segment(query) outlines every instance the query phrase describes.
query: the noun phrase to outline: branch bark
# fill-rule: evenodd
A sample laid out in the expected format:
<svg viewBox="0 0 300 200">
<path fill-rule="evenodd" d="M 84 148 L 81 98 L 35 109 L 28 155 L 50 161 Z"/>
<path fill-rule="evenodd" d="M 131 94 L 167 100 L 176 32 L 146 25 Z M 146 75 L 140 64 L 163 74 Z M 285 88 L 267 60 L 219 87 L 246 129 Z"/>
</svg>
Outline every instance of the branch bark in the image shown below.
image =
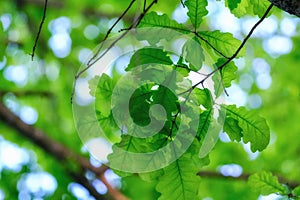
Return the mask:
<svg viewBox="0 0 300 200">
<path fill-rule="evenodd" d="M 300 1 L 298 0 L 269 0 L 269 1 L 280 9 L 285 11 L 293 15 L 295 15 L 299 17 L 300 17 Z"/>
</svg>

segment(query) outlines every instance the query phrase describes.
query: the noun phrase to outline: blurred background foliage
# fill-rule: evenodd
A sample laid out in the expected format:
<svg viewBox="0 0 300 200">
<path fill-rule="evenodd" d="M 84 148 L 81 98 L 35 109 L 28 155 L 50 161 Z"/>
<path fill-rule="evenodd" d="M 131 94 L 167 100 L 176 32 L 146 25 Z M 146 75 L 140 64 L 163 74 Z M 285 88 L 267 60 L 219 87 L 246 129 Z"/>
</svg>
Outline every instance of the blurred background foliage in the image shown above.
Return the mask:
<svg viewBox="0 0 300 200">
<path fill-rule="evenodd" d="M 38 43 L 33 62 L 30 55 L 43 13 L 44 0 L 1 0 L 0 5 L 0 91 L 2 102 L 26 123 L 34 126 L 44 131 L 52 138 L 77 153 L 89 157 L 82 144 L 75 130 L 70 99 L 75 75 L 87 56 L 101 41 L 110 27 L 129 4 L 129 0 L 118 1 L 108 0 L 97 1 L 91 0 L 67 0 L 63 1 L 53 0 L 48 1 L 47 16 Z M 228 101 L 251 109 L 255 109 L 266 118 L 271 130 L 271 141 L 267 149 L 260 153 L 251 153 L 249 147 L 240 143 L 231 143 L 225 134 L 220 134 L 220 141 L 210 155 L 211 163 L 203 170 L 217 172 L 224 176 L 234 177 L 263 170 L 269 170 L 284 177 L 289 180 L 300 181 L 300 142 L 299 138 L 300 130 L 300 74 L 298 70 L 300 59 L 300 40 L 299 19 L 274 8 L 273 15 L 266 19 L 247 44 L 247 55 L 235 61 L 239 69 L 239 77 L 228 91 L 229 95 Z M 86 189 L 75 182 L 67 173 L 72 164 L 63 164 L 0 121 L 0 199 L 93 199 Z M 246 181 L 216 177 L 203 176 L 200 196 L 204 199 L 274 199 L 281 197 L 277 195 L 261 196 L 248 188 Z M 241 41 L 258 19 L 254 16 L 245 16 L 239 19 L 230 14 L 223 1 L 209 0 L 209 14 L 205 19 L 202 30 L 219 30 L 231 33 Z M 147 183 L 134 176 L 121 179 L 109 170 L 105 175 L 112 185 L 119 188 L 124 194 L 133 199 L 156 199 L 159 195 L 155 190 L 155 185 Z M 160 1 L 151 9 L 160 13 L 165 13 L 181 23 L 187 23 L 186 10 L 179 1 Z M 129 25 L 141 9 L 142 1 L 138 1 L 121 22 L 113 31 L 114 32 Z M 100 180 L 91 177 L 87 171 L 86 176 L 93 184 L 99 193 L 105 194 L 107 189 Z M 100 166 L 98 162 L 90 158 L 94 166 Z"/>
</svg>

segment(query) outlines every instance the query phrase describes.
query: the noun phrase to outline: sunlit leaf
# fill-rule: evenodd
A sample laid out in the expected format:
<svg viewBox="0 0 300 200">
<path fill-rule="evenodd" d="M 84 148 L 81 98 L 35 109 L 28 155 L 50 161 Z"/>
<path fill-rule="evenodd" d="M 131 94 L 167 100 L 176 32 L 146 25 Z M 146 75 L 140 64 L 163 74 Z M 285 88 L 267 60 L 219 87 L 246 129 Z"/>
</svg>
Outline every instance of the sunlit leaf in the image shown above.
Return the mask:
<svg viewBox="0 0 300 200">
<path fill-rule="evenodd" d="M 237 8 L 238 4 L 242 1 L 240 0 L 226 0 L 226 3 L 230 10 L 232 10 L 236 8 Z"/>
<path fill-rule="evenodd" d="M 208 14 L 206 7 L 208 4 L 209 3 L 205 0 L 187 0 L 186 2 L 185 0 L 185 4 L 189 10 L 188 13 L 187 13 L 190 18 L 191 21 L 194 26 L 194 27 L 196 31 L 199 27 L 202 21 L 202 18 Z"/>
<path fill-rule="evenodd" d="M 224 55 L 228 57 L 231 57 L 237 50 L 241 44 L 241 41 L 233 37 L 234 36 L 230 33 L 224 33 L 218 30 L 214 31 L 202 31 L 198 32 L 199 35 L 207 41 L 216 49 Z M 245 55 L 245 50 L 244 48 L 239 52 L 238 56 L 241 56 Z"/>
<path fill-rule="evenodd" d="M 257 115 L 258 114 L 254 111 L 249 111 L 242 107 L 237 108 L 235 105 L 228 105 L 230 106 L 226 106 L 226 113 L 227 117 L 230 117 L 236 120 L 237 120 L 239 126 L 242 130 L 243 137 L 243 141 L 246 143 L 250 142 L 251 147 L 251 151 L 255 152 L 256 150 L 261 151 L 265 149 L 269 142 L 270 138 L 270 130 L 267 124 L 265 119 Z"/>
<path fill-rule="evenodd" d="M 159 200 L 165 200 L 174 199 L 178 200 L 201 199 L 198 195 L 199 191 L 200 177 L 196 175 L 199 170 L 199 162 L 203 163 L 207 161 L 194 161 L 193 160 L 193 153 L 190 152 L 191 150 L 185 153 L 177 160 L 164 169 L 164 175 L 160 177 L 157 187 L 156 186 L 157 191 L 161 193 Z"/>
<path fill-rule="evenodd" d="M 272 174 L 273 173 L 264 171 L 252 175 L 249 177 L 248 182 L 251 187 L 257 191 L 258 191 L 263 195 L 268 195 L 274 193 L 284 194 L 288 194 L 289 193 L 286 187 L 279 183 L 277 177 L 272 175 Z"/>
<path fill-rule="evenodd" d="M 224 123 L 224 131 L 228 134 L 229 138 L 233 141 L 235 140 L 239 142 L 240 140 L 241 142 L 241 137 L 243 136 L 242 131 L 243 130 L 239 127 L 238 122 L 238 121 L 230 117 L 227 117 Z"/>
<path fill-rule="evenodd" d="M 219 70 L 214 74 L 212 78 L 214 82 L 214 87 L 216 96 L 219 97 L 225 89 L 231 86 L 231 82 L 236 79 L 237 75 L 236 74 L 238 68 L 236 66 L 233 61 L 231 61 L 220 70 Z M 225 59 L 218 59 L 218 61 L 215 65 L 215 68 L 222 66 L 227 60 Z"/>
<path fill-rule="evenodd" d="M 173 63 L 169 56 L 168 57 L 167 52 L 163 51 L 162 49 L 154 48 L 142 48 L 135 52 L 131 58 L 128 67 L 127 66 L 126 71 L 129 71 L 134 68 L 145 64 L 159 64 L 170 65 Z"/>
</svg>

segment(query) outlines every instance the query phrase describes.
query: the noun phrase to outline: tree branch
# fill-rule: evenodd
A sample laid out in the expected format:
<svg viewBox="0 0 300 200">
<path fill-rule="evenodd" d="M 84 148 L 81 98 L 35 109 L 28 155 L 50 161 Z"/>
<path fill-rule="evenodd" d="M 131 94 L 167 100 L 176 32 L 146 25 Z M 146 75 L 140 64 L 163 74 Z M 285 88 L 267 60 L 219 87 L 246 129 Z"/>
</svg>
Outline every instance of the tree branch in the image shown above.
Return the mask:
<svg viewBox="0 0 300 200">
<path fill-rule="evenodd" d="M 45 133 L 38 129 L 25 123 L 17 116 L 13 113 L 0 101 L 0 120 L 2 121 L 13 129 L 19 132 L 23 136 L 27 138 L 35 144 L 40 147 L 59 161 L 64 162 L 74 162 L 78 164 L 81 169 L 89 170 L 94 173 L 98 178 L 102 175 L 108 167 L 106 166 L 102 166 L 98 168 L 93 166 L 86 157 L 76 154 L 66 147 L 50 138 Z M 95 192 L 88 189 L 92 195 Z M 113 195 L 115 194 L 109 194 L 116 199 Z M 85 177 L 81 177 L 82 181 L 84 178 Z M 81 181 L 82 184 L 87 184 L 83 182 Z M 71 177 L 74 178 L 74 176 Z"/>
<path fill-rule="evenodd" d="M 0 90 L 0 97 L 4 96 L 6 94 L 11 93 L 16 96 L 19 97 L 36 96 L 51 98 L 54 97 L 54 94 L 50 92 L 46 91 L 40 91 L 30 90 L 22 91 L 4 90 Z"/>
<path fill-rule="evenodd" d="M 210 178 L 219 179 L 234 180 L 247 181 L 249 177 L 252 174 L 248 173 L 244 173 L 237 177 L 228 176 L 224 176 L 224 175 L 218 172 L 210 171 L 201 171 L 196 174 L 203 178 Z M 286 178 L 279 175 L 274 174 L 277 178 L 278 176 L 278 181 L 283 184 L 285 184 L 291 188 L 292 189 L 300 185 L 300 182 L 296 181 L 292 181 L 287 179 Z"/>
<path fill-rule="evenodd" d="M 296 15 L 298 17 L 300 17 L 300 1 L 298 0 L 269 0 L 270 2 L 282 10 L 283 10 L 289 13 L 289 14 Z"/>
</svg>

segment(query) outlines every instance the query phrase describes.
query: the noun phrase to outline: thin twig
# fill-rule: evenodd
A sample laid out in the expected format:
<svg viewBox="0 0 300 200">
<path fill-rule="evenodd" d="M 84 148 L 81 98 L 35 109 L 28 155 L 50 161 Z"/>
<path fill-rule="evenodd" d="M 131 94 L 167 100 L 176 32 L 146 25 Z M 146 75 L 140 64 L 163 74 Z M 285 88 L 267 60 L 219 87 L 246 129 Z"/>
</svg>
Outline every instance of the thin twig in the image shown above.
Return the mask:
<svg viewBox="0 0 300 200">
<path fill-rule="evenodd" d="M 136 28 L 141 21 L 145 15 L 158 0 L 153 0 L 150 5 L 146 8 L 144 12 L 140 14 L 138 18 L 132 23 L 128 29 L 126 29 L 124 33 L 119 36 L 116 40 L 112 42 L 106 50 L 98 57 L 97 58 L 98 54 L 101 50 L 99 48 L 97 51 L 94 55 L 88 62 L 87 66 L 85 68 L 78 72 L 76 76 L 75 77 L 73 88 L 71 96 L 71 104 L 73 101 L 73 97 L 75 93 L 75 90 L 77 79 L 85 72 L 94 64 L 102 58 L 114 47 L 116 43 L 126 36 L 129 32 L 130 30 Z M 101 42 L 104 43 L 105 41 Z"/>
<path fill-rule="evenodd" d="M 35 53 L 35 52 L 37 45 L 40 35 L 44 22 L 45 21 L 47 8 L 48 0 L 45 0 L 43 14 L 42 20 L 41 20 L 37 35 L 36 36 L 35 42 L 33 47 L 31 55 L 32 61 L 33 61 Z"/>
<path fill-rule="evenodd" d="M 100 177 L 100 179 L 104 185 L 105 185 L 107 189 L 109 194 L 116 200 L 128 200 L 128 198 L 122 194 L 119 190 L 111 186 L 111 185 L 107 180 L 104 174 L 101 174 Z"/>
<path fill-rule="evenodd" d="M 143 11 L 144 13 L 146 9 L 146 4 L 147 0 L 144 0 Z"/>
<path fill-rule="evenodd" d="M 118 18 L 115 22 L 110 28 L 107 32 L 103 40 L 101 41 L 103 41 L 98 49 L 94 55 L 89 61 L 87 64 L 88 66 L 90 62 L 96 57 L 103 47 L 104 43 L 104 40 L 105 42 L 112 31 L 113 29 L 126 14 L 132 6 L 133 4 L 136 0 L 132 0 L 128 6 L 125 10 Z"/>
<path fill-rule="evenodd" d="M 189 92 L 195 88 L 199 85 L 204 83 L 208 78 L 218 71 L 221 70 L 237 56 L 246 43 L 253 33 L 256 28 L 260 25 L 267 16 L 271 10 L 273 6 L 272 3 L 267 9 L 266 11 L 260 20 L 253 26 L 248 34 L 244 39 L 242 43 L 238 48 L 236 51 L 226 62 L 219 66 L 211 72 L 204 78 L 200 81 L 194 85 L 188 90 L 182 93 L 184 93 Z"/>
<path fill-rule="evenodd" d="M 185 4 L 184 4 L 183 0 L 180 0 L 181 4 L 182 4 L 183 8 L 185 8 Z"/>
<path fill-rule="evenodd" d="M 218 53 L 225 58 L 229 59 L 231 58 L 225 55 L 215 47 L 207 40 L 201 36 L 198 32 L 194 31 L 193 33 L 200 39 L 206 43 L 213 49 Z"/>
</svg>

